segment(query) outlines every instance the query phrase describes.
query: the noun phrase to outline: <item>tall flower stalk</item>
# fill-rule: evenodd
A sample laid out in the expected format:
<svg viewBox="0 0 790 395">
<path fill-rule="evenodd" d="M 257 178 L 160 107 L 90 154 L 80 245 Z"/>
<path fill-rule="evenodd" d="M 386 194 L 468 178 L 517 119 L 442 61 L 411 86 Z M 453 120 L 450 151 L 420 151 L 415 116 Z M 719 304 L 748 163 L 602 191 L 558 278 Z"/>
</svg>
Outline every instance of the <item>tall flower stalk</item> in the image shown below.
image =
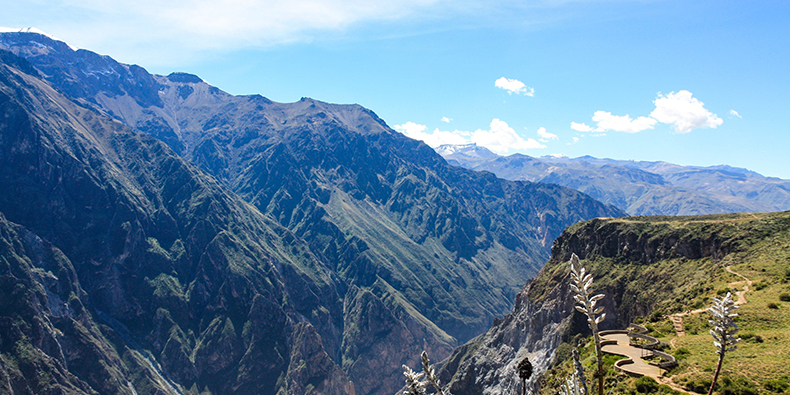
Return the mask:
<svg viewBox="0 0 790 395">
<path fill-rule="evenodd" d="M 718 378 L 726 352 L 733 351 L 736 349 L 736 344 L 741 340 L 733 335 L 739 330 L 733 319 L 739 315 L 733 312 L 740 307 L 735 305 L 729 292 L 723 299 L 713 298 L 713 304 L 708 310 L 714 318 L 708 322 L 713 328 L 710 332 L 714 339 L 713 343 L 716 348 L 719 355 L 718 363 L 708 395 L 711 395 Z"/>
<path fill-rule="evenodd" d="M 423 370 L 423 372 L 416 372 L 407 366 L 403 364 L 404 373 L 406 384 L 406 388 L 403 393 L 405 395 L 428 395 L 427 388 L 429 384 L 436 389 L 435 395 L 452 395 L 447 391 L 442 389 L 441 384 L 436 374 L 434 367 L 431 365 L 426 352 L 424 350 L 421 354 L 421 359 Z"/>
<path fill-rule="evenodd" d="M 580 360 L 578 351 L 573 348 L 574 369 L 571 374 L 560 387 L 560 395 L 587 395 L 587 388 L 583 370 Z"/>
<path fill-rule="evenodd" d="M 571 282 L 570 287 L 575 294 L 574 298 L 577 303 L 575 307 L 578 311 L 586 315 L 589 326 L 593 333 L 596 353 L 598 372 L 598 394 L 603 395 L 604 372 L 601 345 L 601 341 L 598 328 L 598 324 L 604 320 L 606 314 L 603 311 L 603 306 L 596 307 L 596 303 L 605 296 L 603 294 L 599 294 L 592 296 L 590 291 L 593 281 L 593 276 L 586 272 L 577 255 L 573 253 L 570 259 L 571 277 Z"/>
</svg>

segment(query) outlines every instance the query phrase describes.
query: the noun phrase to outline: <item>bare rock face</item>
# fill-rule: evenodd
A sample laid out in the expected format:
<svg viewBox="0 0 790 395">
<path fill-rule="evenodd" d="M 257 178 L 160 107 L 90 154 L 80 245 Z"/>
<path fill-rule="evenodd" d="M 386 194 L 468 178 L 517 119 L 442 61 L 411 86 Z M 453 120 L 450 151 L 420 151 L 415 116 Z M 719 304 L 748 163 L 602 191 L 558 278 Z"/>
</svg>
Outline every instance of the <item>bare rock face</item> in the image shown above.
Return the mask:
<svg viewBox="0 0 790 395">
<path fill-rule="evenodd" d="M 155 139 L 139 134 L 67 99 L 39 79 L 15 67 L 0 65 L 0 182 L 4 189 L 0 197 L 0 234 L 4 234 L 0 276 L 4 282 L 0 304 L 0 324 L 5 324 L 0 352 L 8 363 L 3 370 L 12 393 L 181 394 L 207 390 L 214 393 L 271 394 L 288 390 L 289 381 L 277 379 L 288 371 L 292 353 L 297 362 L 321 351 L 320 333 L 332 338 L 333 323 L 342 319 L 342 297 L 325 261 L 311 253 L 304 241 L 245 203 Z M 314 387 L 345 394 L 348 382 L 339 365 L 327 358 L 316 365 L 321 373 L 305 372 Z M 312 335 L 291 339 L 297 325 Z"/>
<path fill-rule="evenodd" d="M 536 376 L 548 368 L 554 357 L 554 352 L 559 345 L 572 317 L 573 305 L 569 287 L 563 283 L 550 290 L 546 298 L 541 301 L 531 301 L 528 296 L 530 289 L 536 283 L 530 282 L 517 296 L 514 311 L 503 318 L 495 320 L 493 327 L 487 332 L 456 350 L 450 358 L 445 361 L 440 373 L 441 381 L 450 383 L 450 391 L 454 394 L 491 394 L 520 393 L 521 387 L 517 365 L 524 357 L 528 357 L 532 364 Z"/>
</svg>

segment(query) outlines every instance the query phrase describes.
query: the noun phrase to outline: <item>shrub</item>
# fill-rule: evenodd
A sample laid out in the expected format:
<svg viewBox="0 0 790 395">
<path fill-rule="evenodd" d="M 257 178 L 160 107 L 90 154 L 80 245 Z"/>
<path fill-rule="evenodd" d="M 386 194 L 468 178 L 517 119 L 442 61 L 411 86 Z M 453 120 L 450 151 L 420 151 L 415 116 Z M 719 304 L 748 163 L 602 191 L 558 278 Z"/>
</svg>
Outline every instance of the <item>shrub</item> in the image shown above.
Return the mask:
<svg viewBox="0 0 790 395">
<path fill-rule="evenodd" d="M 695 380 L 692 379 L 687 382 L 684 386 L 687 390 L 702 394 L 707 394 L 708 390 L 711 385 L 711 380 L 704 378 L 699 379 Z"/>
<path fill-rule="evenodd" d="M 556 366 L 567 360 L 571 358 L 572 348 L 571 344 L 564 342 L 560 344 L 555 352 L 555 357 L 552 366 Z"/>
<path fill-rule="evenodd" d="M 768 285 L 767 284 L 763 282 L 759 282 L 759 283 L 754 284 L 755 290 L 762 290 L 768 287 Z"/>
<path fill-rule="evenodd" d="M 663 317 L 663 313 L 662 312 L 657 310 L 658 311 L 654 311 L 650 317 L 650 321 L 652 322 L 656 322 L 661 321 Z"/>
<path fill-rule="evenodd" d="M 781 379 L 772 379 L 765 382 L 763 386 L 768 390 L 772 392 L 778 393 L 782 393 L 790 386 L 785 380 Z"/>
<path fill-rule="evenodd" d="M 790 294 L 788 293 L 783 293 L 779 295 L 779 300 L 781 301 L 790 302 Z"/>
<path fill-rule="evenodd" d="M 637 393 L 644 393 L 648 394 L 657 392 L 659 386 L 657 382 L 652 378 L 647 376 L 639 377 L 635 382 L 636 388 Z"/>
<path fill-rule="evenodd" d="M 675 356 L 677 360 L 681 360 L 685 359 L 689 354 L 690 356 L 690 350 L 684 347 L 681 347 L 674 352 L 674 356 Z"/>
<path fill-rule="evenodd" d="M 767 304 L 767 307 L 770 309 L 777 309 L 780 307 L 775 303 L 771 302 Z"/>
<path fill-rule="evenodd" d="M 734 380 L 729 377 L 724 377 L 722 380 L 722 385 L 719 392 L 724 395 L 757 395 L 758 391 L 753 382 L 752 382 L 744 377 L 736 377 Z"/>
</svg>

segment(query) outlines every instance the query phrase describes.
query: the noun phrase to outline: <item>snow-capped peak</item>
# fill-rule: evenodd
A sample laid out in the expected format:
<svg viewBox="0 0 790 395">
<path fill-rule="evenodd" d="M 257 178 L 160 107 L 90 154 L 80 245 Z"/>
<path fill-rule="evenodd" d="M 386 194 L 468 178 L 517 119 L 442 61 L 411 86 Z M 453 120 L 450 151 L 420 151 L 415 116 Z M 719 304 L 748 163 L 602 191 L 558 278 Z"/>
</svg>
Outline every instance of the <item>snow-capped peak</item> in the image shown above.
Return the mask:
<svg viewBox="0 0 790 395">
<path fill-rule="evenodd" d="M 486 148 L 478 145 L 475 143 L 467 143 L 469 144 L 451 145 L 453 144 L 441 145 L 434 150 L 442 156 L 448 156 L 456 154 L 460 154 L 472 158 L 488 159 L 497 157 L 498 155 Z"/>
<path fill-rule="evenodd" d="M 0 33 L 30 33 L 39 34 L 47 37 L 53 40 L 62 42 L 70 48 L 75 51 L 80 48 L 73 46 L 62 40 L 44 32 L 44 31 L 34 27 L 20 28 L 0 27 Z"/>
</svg>

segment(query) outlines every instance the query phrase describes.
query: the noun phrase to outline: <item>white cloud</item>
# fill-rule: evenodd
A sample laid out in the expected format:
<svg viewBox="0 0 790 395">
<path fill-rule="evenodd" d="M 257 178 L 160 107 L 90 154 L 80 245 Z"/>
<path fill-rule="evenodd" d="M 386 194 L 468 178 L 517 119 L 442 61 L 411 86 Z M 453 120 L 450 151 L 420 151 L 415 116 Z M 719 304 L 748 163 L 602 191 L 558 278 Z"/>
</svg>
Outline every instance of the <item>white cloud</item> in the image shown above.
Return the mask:
<svg viewBox="0 0 790 395">
<path fill-rule="evenodd" d="M 479 129 L 473 132 L 456 130 L 452 131 L 444 131 L 437 129 L 430 133 L 426 132 L 428 126 L 410 122 L 392 126 L 396 130 L 411 138 L 423 141 L 430 146 L 434 148 L 444 144 L 465 144 L 474 143 L 501 154 L 505 154 L 512 150 L 536 149 L 547 148 L 535 139 L 529 138 L 525 139 L 518 135 L 506 122 L 499 119 L 492 119 L 488 130 Z"/>
<path fill-rule="evenodd" d="M 620 132 L 635 133 L 648 129 L 652 129 L 656 123 L 656 119 L 648 117 L 639 117 L 632 120 L 629 115 L 621 116 L 612 115 L 610 112 L 602 111 L 596 111 L 592 119 L 598 125 L 595 131 L 600 132 L 611 130 Z"/>
<path fill-rule="evenodd" d="M 722 119 L 704 108 L 704 103 L 692 97 L 692 93 L 686 90 L 682 90 L 676 93 L 672 92 L 664 97 L 660 92 L 654 102 L 656 107 L 649 116 L 643 116 L 633 119 L 628 115 L 618 116 L 606 111 L 596 111 L 591 119 L 598 125 L 594 128 L 584 123 L 571 122 L 571 128 L 576 131 L 602 133 L 610 130 L 620 132 L 635 133 L 645 130 L 654 128 L 655 124 L 659 122 L 672 125 L 673 130 L 677 133 L 687 133 L 694 129 L 706 127 L 715 128 L 723 123 Z M 742 118 L 735 110 L 730 110 L 729 114 L 734 117 Z"/>
<path fill-rule="evenodd" d="M 552 133 L 547 132 L 545 128 L 544 127 L 540 127 L 537 131 L 537 133 L 539 137 L 541 142 L 546 142 L 549 140 L 554 140 L 558 139 L 558 136 Z"/>
<path fill-rule="evenodd" d="M 490 130 L 481 130 L 479 129 L 472 133 L 471 141 L 481 146 L 483 146 L 495 152 L 504 154 L 511 150 L 547 148 L 531 137 L 525 140 L 521 137 L 504 121 L 497 119 L 492 119 L 490 126 Z"/>
<path fill-rule="evenodd" d="M 583 123 L 582 123 L 571 122 L 571 126 L 570 124 L 571 129 L 581 132 L 590 132 L 594 130 L 595 129 L 590 126 Z"/>
<path fill-rule="evenodd" d="M 381 1 L 359 0 L 174 0 L 167 1 L 151 0 L 64 0 L 48 2 L 37 0 L 17 0 L 10 11 L 21 11 L 11 20 L 6 20 L 4 24 L 28 26 L 31 21 L 39 21 L 37 27 L 64 38 L 74 45 L 110 55 L 122 61 L 140 63 L 146 66 L 168 64 L 182 65 L 186 59 L 209 56 L 202 51 L 231 51 L 247 48 L 269 47 L 297 42 L 309 42 L 335 35 L 340 37 L 354 27 L 370 23 L 410 22 L 445 19 L 448 14 L 454 15 L 464 11 L 464 5 L 452 5 L 443 0 L 397 0 Z"/>
<path fill-rule="evenodd" d="M 441 120 L 443 122 L 448 123 L 452 120 L 450 118 L 446 117 L 442 117 Z"/>
<path fill-rule="evenodd" d="M 671 124 L 673 129 L 677 133 L 687 133 L 694 129 L 701 128 L 715 128 L 723 123 L 723 120 L 703 107 L 704 103 L 692 97 L 692 93 L 686 90 L 681 90 L 676 93 L 672 92 L 665 96 L 659 93 L 657 99 L 653 102 L 656 106 L 655 110 L 649 115 L 662 123 Z"/>
<path fill-rule="evenodd" d="M 566 144 L 569 145 L 570 145 L 578 143 L 580 139 L 579 137 L 573 137 L 572 140 L 572 142 Z"/>
<path fill-rule="evenodd" d="M 534 97 L 534 88 L 528 87 L 522 82 L 518 80 L 501 77 L 495 81 L 495 87 L 501 88 L 507 90 L 509 94 L 523 94 L 527 96 Z"/>
<path fill-rule="evenodd" d="M 742 116 L 736 111 L 731 109 L 729 112 L 730 115 L 736 117 L 740 119 L 742 119 Z"/>
<path fill-rule="evenodd" d="M 393 129 L 409 137 L 416 138 L 412 136 L 418 136 L 422 134 L 427 128 L 427 126 L 409 121 L 405 123 L 400 125 L 393 125 Z"/>
<path fill-rule="evenodd" d="M 400 125 L 394 125 L 393 129 L 413 139 L 420 140 L 434 148 L 446 144 L 467 144 L 469 141 L 469 132 L 459 131 L 457 130 L 452 132 L 448 131 L 440 131 L 439 129 L 435 129 L 432 133 L 426 133 L 427 126 L 419 124 L 410 121 Z"/>
</svg>

